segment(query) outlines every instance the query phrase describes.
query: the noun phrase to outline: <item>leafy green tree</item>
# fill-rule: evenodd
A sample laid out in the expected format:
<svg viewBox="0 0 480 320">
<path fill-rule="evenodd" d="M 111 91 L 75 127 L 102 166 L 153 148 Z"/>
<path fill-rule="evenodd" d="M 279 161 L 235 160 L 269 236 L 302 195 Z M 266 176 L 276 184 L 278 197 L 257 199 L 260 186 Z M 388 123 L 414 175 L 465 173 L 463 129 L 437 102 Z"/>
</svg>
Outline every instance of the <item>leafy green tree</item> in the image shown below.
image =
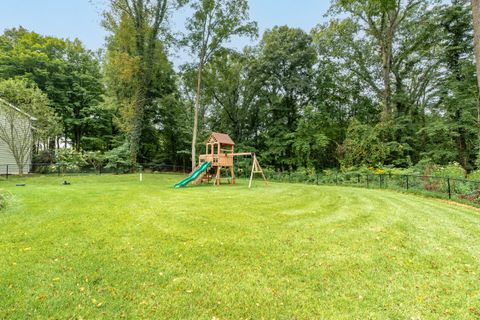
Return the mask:
<svg viewBox="0 0 480 320">
<path fill-rule="evenodd" d="M 143 114 L 140 139 L 141 143 L 137 160 L 143 162 L 159 161 L 167 163 L 176 163 L 184 160 L 178 158 L 174 150 L 172 156 L 171 150 L 176 148 L 175 138 L 184 142 L 185 133 L 182 129 L 180 135 L 165 134 L 174 132 L 178 133 L 177 129 L 186 126 L 181 121 L 181 117 L 183 105 L 178 95 L 176 84 L 176 75 L 166 55 L 164 43 L 157 38 L 153 54 L 154 56 L 149 70 L 151 79 L 149 86 L 145 89 L 145 103 L 143 109 Z M 113 121 L 121 131 L 131 137 L 135 122 L 133 120 L 135 109 L 135 105 L 138 69 L 138 57 L 132 54 L 136 51 L 135 31 L 132 18 L 125 14 L 121 16 L 115 32 L 109 37 L 105 63 L 105 80 L 107 91 L 107 102 L 114 114 Z M 125 143 L 123 139 L 119 139 L 117 145 Z M 180 143 L 179 148 L 184 148 Z M 167 107 L 173 107 L 172 111 Z M 169 156 L 165 156 L 165 151 Z"/>
<path fill-rule="evenodd" d="M 73 149 L 66 148 L 64 149 L 60 149 L 56 150 L 55 159 L 56 163 L 52 166 L 52 170 L 59 172 L 65 173 L 72 172 L 78 172 L 82 166 L 86 165 L 87 163 L 82 153 Z"/>
<path fill-rule="evenodd" d="M 329 168 L 338 166 L 344 155 L 343 145 L 350 122 L 355 119 L 365 124 L 376 124 L 379 120 L 381 111 L 378 107 L 378 96 L 381 91 L 376 84 L 376 71 L 374 59 L 375 55 L 369 42 L 356 40 L 352 37 L 355 26 L 350 19 L 345 21 L 333 21 L 327 25 L 315 27 L 311 32 L 317 53 L 318 62 L 315 68 L 315 78 L 313 83 L 315 90 L 313 106 L 316 114 L 314 115 L 315 123 L 327 137 L 329 142 L 325 150 L 318 155 L 317 159 L 319 168 Z"/>
<path fill-rule="evenodd" d="M 294 140 L 291 134 L 297 130 L 298 122 L 304 109 L 312 100 L 312 87 L 314 72 L 313 66 L 316 62 L 316 53 L 310 36 L 300 29 L 281 26 L 265 32 L 259 46 L 259 55 L 255 67 L 256 75 L 261 83 L 259 94 L 264 106 L 260 113 L 265 122 L 262 137 L 265 144 L 265 149 L 263 156 L 268 163 L 276 166 L 281 169 L 292 169 L 295 164 L 293 146 Z"/>
<path fill-rule="evenodd" d="M 344 150 L 343 151 L 344 155 L 341 161 L 342 167 L 346 168 L 357 167 L 364 165 L 369 166 L 376 166 L 381 165 L 387 161 L 391 151 L 387 143 L 384 142 L 381 135 L 385 125 L 382 122 L 375 126 L 366 125 L 354 120 L 348 128 L 347 135 L 343 146 Z"/>
<path fill-rule="evenodd" d="M 454 146 L 451 150 L 456 155 L 449 161 L 458 161 L 465 169 L 469 169 L 473 166 L 473 162 L 478 144 L 478 116 L 478 91 L 476 86 L 472 31 L 473 29 L 472 22 L 469 18 L 470 10 L 468 2 L 463 0 L 455 1 L 449 6 L 444 7 L 439 15 L 440 25 L 443 32 L 442 37 L 443 46 L 440 61 L 445 68 L 439 83 L 439 99 L 436 122 L 432 123 L 433 129 L 445 125 L 448 129 L 448 133 L 442 145 L 450 144 Z M 432 148 L 430 153 L 438 152 L 442 153 L 438 146 Z M 438 144 L 438 138 L 432 137 Z M 443 159 L 442 163 L 446 163 L 447 159 Z M 427 132 L 431 132 L 430 128 L 427 127 Z"/>
<path fill-rule="evenodd" d="M 7 79 L 19 77 L 32 81 L 48 96 L 51 105 L 60 118 L 60 122 L 63 127 L 65 140 L 70 138 L 77 149 L 80 149 L 82 137 L 87 129 L 87 121 L 90 125 L 93 119 L 99 119 L 99 115 L 92 112 L 99 110 L 103 88 L 98 55 L 84 48 L 79 40 L 72 41 L 42 36 L 34 32 L 30 32 L 23 28 L 6 30 L 0 37 L 0 78 Z M 92 131 L 92 135 L 98 137 L 96 133 Z"/>
<path fill-rule="evenodd" d="M 425 145 L 426 136 L 417 136 L 426 122 L 431 109 L 436 107 L 438 100 L 439 81 L 441 72 L 438 53 L 438 44 L 441 40 L 438 13 L 438 6 L 429 6 L 430 1 L 399 1 L 390 9 L 387 2 L 382 3 L 367 1 L 336 1 L 333 7 L 337 12 L 348 13 L 342 20 L 334 19 L 326 25 L 317 27 L 313 32 L 322 60 L 335 63 L 338 70 L 333 78 L 337 88 L 342 88 L 341 82 L 350 84 L 350 88 L 355 88 L 354 94 L 350 95 L 346 90 L 337 90 L 349 99 L 343 99 L 346 110 L 355 111 L 357 120 L 361 120 L 360 116 L 374 126 L 380 112 L 381 120 L 390 124 L 391 131 L 380 136 L 392 147 L 388 160 L 390 164 L 406 166 L 410 163 L 418 161 Z M 397 26 L 391 30 L 385 21 L 397 21 Z M 384 67 L 385 61 L 389 61 L 387 74 Z M 392 47 L 389 54 L 383 49 Z M 394 32 L 391 38 L 385 32 Z M 348 124 L 341 126 L 346 128 Z"/>
<path fill-rule="evenodd" d="M 473 25 L 474 37 L 473 36 L 474 44 L 474 49 L 476 65 L 477 83 L 477 87 L 480 91 L 480 0 L 471 0 L 471 8 Z M 478 121 L 480 122 L 480 111 L 478 111 L 479 117 Z M 455 5 L 457 1 L 453 1 L 453 5 Z M 480 102 L 479 107 L 480 109 Z M 480 130 L 479 133 L 480 136 Z"/>
<path fill-rule="evenodd" d="M 110 60 L 116 73 L 123 87 L 117 87 L 126 92 L 121 95 L 125 98 L 122 102 L 124 106 L 127 128 L 125 128 L 128 134 L 130 149 L 130 161 L 136 164 L 141 147 L 141 139 L 144 128 L 145 112 L 146 106 L 152 103 L 152 97 L 148 95 L 152 90 L 152 85 L 154 80 L 156 60 L 159 52 L 159 38 L 162 34 L 169 13 L 168 9 L 174 2 L 167 0 L 157 0 L 153 1 L 141 0 L 111 0 L 109 11 L 105 12 L 104 26 L 111 34 L 109 49 L 110 53 Z"/>
<path fill-rule="evenodd" d="M 380 52 L 383 87 L 382 90 L 383 112 L 382 114 L 384 119 L 388 119 L 393 110 L 392 105 L 392 65 L 394 58 L 394 49 L 396 37 L 404 22 L 415 12 L 425 12 L 430 1 L 414 0 L 387 0 L 383 1 L 371 0 L 335 0 L 333 3 L 333 9 L 337 11 L 349 14 L 354 20 L 358 22 L 358 30 L 373 38 Z"/>
<path fill-rule="evenodd" d="M 245 0 L 196 0 L 191 3 L 194 14 L 188 19 L 186 27 L 188 33 L 183 40 L 197 60 L 197 77 L 195 93 L 195 98 L 192 137 L 192 159 L 192 171 L 196 166 L 196 148 L 198 129 L 198 118 L 200 107 L 202 88 L 202 74 L 205 66 L 213 55 L 230 39 L 234 36 L 256 36 L 257 32 L 257 28 L 256 23 L 249 21 L 248 8 L 248 2 Z"/>
<path fill-rule="evenodd" d="M 164 96 L 157 101 L 159 111 L 155 119 L 155 128 L 162 128 L 158 132 L 158 143 L 159 147 L 153 159 L 154 162 L 186 167 L 188 160 L 190 141 L 190 130 L 191 128 L 186 105 L 176 94 L 172 94 Z"/>
<path fill-rule="evenodd" d="M 213 56 L 211 60 L 206 66 L 204 72 L 205 94 L 205 103 L 210 106 L 209 113 L 208 126 L 217 131 L 224 132 L 228 132 L 234 140 L 242 144 L 248 144 L 255 147 L 257 143 L 257 136 L 260 124 L 259 113 L 259 105 L 256 101 L 258 95 L 259 83 L 252 68 L 255 63 L 255 56 L 247 50 L 242 54 L 232 50 L 221 50 Z"/>
<path fill-rule="evenodd" d="M 311 107 L 305 107 L 303 113 L 303 115 L 300 119 L 296 130 L 293 134 L 293 148 L 298 166 L 306 168 L 313 168 L 317 169 L 320 168 L 320 162 L 322 158 L 322 154 L 326 149 L 330 141 L 323 131 L 322 124 L 323 122 L 320 118 L 321 114 L 317 112 Z"/>
<path fill-rule="evenodd" d="M 105 168 L 113 170 L 116 173 L 124 173 L 128 172 L 137 166 L 138 164 L 132 162 L 130 156 L 130 147 L 126 141 L 125 143 L 117 147 L 112 149 L 105 153 L 105 161 L 106 163 Z"/>
<path fill-rule="evenodd" d="M 99 62 L 99 58 L 92 52 L 85 49 L 80 41 L 76 39 L 73 41 L 66 41 L 66 49 L 65 78 L 67 90 L 65 93 L 68 102 L 64 110 L 64 123 L 66 134 L 71 136 L 75 148 L 78 152 L 82 146 L 82 140 L 89 126 L 94 118 L 101 121 L 99 107 L 102 101 L 103 87 Z"/>
</svg>

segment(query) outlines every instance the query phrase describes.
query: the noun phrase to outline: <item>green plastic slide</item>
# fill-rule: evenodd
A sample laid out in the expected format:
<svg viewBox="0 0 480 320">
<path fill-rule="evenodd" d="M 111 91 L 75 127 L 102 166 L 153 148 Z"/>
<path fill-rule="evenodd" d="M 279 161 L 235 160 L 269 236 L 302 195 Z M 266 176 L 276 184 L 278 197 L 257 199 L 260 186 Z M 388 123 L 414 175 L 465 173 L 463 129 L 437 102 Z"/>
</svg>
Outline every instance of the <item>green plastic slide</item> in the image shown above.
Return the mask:
<svg viewBox="0 0 480 320">
<path fill-rule="evenodd" d="M 175 188 L 179 188 L 184 187 L 190 183 L 191 182 L 195 180 L 210 167 L 211 167 L 212 163 L 210 162 L 204 162 L 188 177 L 184 179 L 176 184 L 175 183 Z"/>
</svg>

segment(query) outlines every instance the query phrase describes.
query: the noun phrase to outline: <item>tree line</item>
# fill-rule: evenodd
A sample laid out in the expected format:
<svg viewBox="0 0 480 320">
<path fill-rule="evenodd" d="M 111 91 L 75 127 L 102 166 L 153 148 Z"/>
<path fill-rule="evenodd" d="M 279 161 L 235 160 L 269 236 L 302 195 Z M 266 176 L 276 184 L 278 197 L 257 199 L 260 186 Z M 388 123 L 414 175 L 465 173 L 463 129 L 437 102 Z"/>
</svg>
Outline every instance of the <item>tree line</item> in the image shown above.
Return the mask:
<svg viewBox="0 0 480 320">
<path fill-rule="evenodd" d="M 404 168 L 427 162 L 442 164 L 457 162 L 466 170 L 475 170 L 480 151 L 480 105 L 475 53 L 480 53 L 474 31 L 479 24 L 477 0 L 453 0 L 446 2 L 431 0 L 332 0 L 327 21 L 308 31 L 287 26 L 276 26 L 259 35 L 256 23 L 249 18 L 248 0 L 111 0 L 103 18 L 103 26 L 109 31 L 104 50 L 97 52 L 88 51 L 80 41 L 43 36 L 20 27 L 7 30 L 0 36 L 0 97 L 36 117 L 35 160 L 49 161 L 56 157 L 52 151 L 67 145 L 79 152 L 96 152 L 109 158 L 121 159 L 126 166 L 155 163 L 195 166 L 204 140 L 211 131 L 228 132 L 241 150 L 257 152 L 264 166 L 283 171 L 390 166 Z M 189 6 L 192 16 L 187 19 L 185 31 L 181 36 L 171 30 L 169 22 L 177 9 Z M 183 48 L 190 53 L 191 61 L 176 69 L 172 63 L 172 54 Z M 228 41 L 239 36 L 254 39 L 256 43 L 239 50 L 228 48 Z"/>
</svg>

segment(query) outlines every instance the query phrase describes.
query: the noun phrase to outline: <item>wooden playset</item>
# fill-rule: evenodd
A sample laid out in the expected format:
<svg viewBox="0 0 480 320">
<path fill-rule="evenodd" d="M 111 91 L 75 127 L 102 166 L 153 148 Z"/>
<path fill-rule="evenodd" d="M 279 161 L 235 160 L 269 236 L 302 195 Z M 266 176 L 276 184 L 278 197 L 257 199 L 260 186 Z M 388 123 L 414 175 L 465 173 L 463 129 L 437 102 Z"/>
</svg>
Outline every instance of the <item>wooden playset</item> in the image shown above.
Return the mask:
<svg viewBox="0 0 480 320">
<path fill-rule="evenodd" d="M 209 182 L 213 180 L 214 185 L 220 185 L 222 177 L 222 169 L 228 182 L 235 185 L 234 157 L 239 156 L 252 156 L 252 166 L 249 183 L 249 188 L 251 188 L 253 178 L 255 173 L 260 173 L 266 183 L 266 179 L 255 153 L 245 152 L 235 153 L 234 150 L 235 144 L 228 134 L 213 132 L 209 137 L 205 143 L 206 146 L 205 153 L 199 156 L 199 164 L 189 177 L 176 184 L 175 187 L 182 187 L 191 182 L 194 184 L 199 184 L 205 181 Z"/>
</svg>

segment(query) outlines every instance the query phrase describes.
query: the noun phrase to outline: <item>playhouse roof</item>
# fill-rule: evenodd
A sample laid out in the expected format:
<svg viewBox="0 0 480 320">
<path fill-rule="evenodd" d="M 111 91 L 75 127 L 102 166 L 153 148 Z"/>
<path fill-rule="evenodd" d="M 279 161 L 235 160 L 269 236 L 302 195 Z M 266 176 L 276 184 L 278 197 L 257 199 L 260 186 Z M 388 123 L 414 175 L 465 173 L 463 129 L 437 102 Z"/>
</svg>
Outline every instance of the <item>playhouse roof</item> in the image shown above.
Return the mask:
<svg viewBox="0 0 480 320">
<path fill-rule="evenodd" d="M 217 142 L 224 145 L 235 145 L 234 141 L 232 140 L 228 134 L 212 132 L 212 133 L 208 139 L 207 142 L 211 142 L 209 141 L 213 139 L 212 138 Z"/>
</svg>

